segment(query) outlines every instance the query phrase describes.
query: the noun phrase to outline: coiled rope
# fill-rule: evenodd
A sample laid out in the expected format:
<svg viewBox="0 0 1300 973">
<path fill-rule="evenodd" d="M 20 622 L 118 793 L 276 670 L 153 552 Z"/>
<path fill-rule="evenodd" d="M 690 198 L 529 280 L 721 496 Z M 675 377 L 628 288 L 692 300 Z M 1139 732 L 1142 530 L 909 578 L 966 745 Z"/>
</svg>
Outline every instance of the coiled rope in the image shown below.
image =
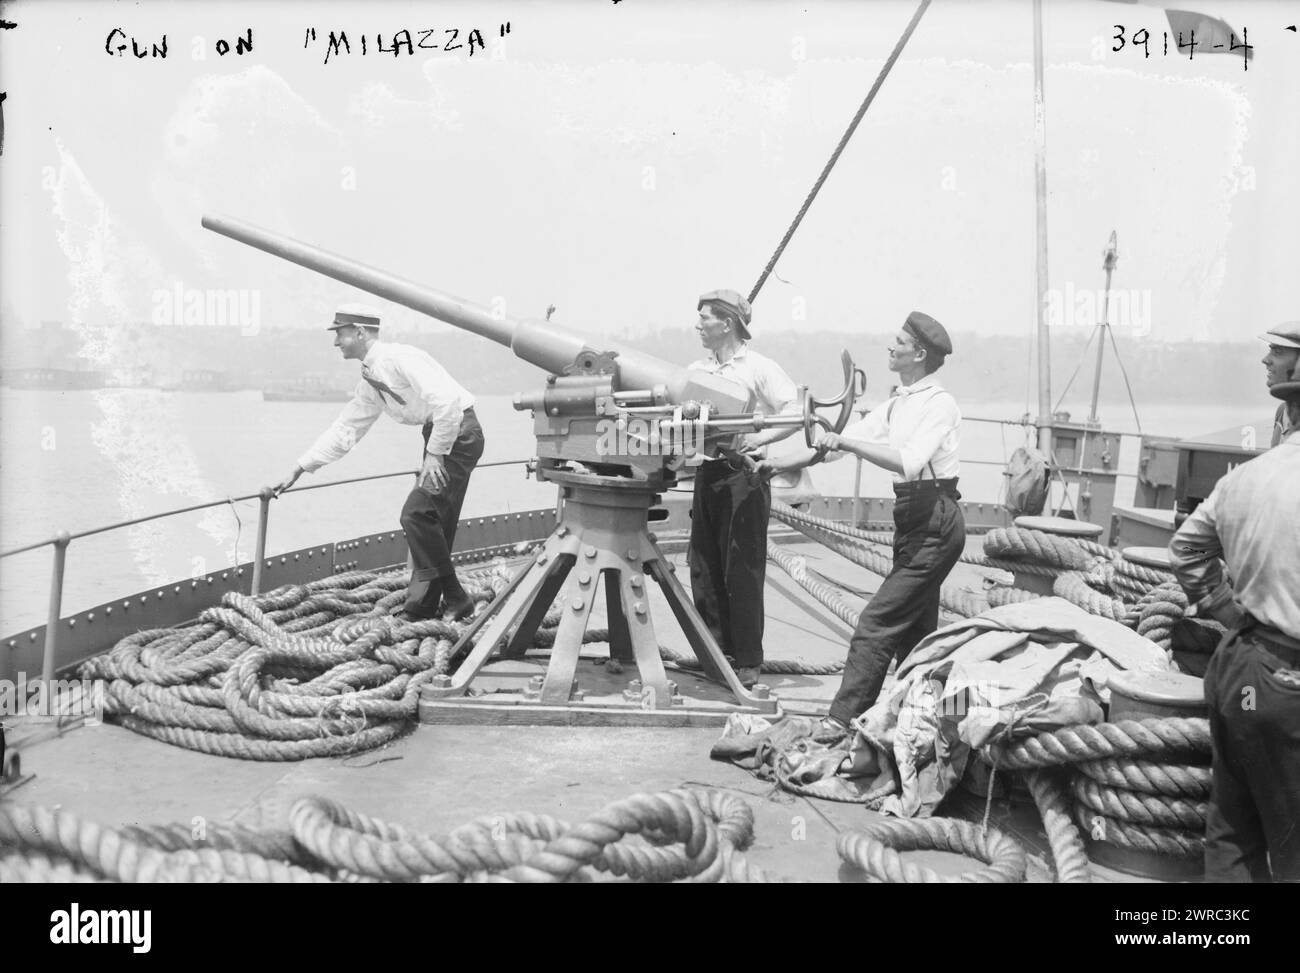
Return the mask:
<svg viewBox="0 0 1300 973">
<path fill-rule="evenodd" d="M 209 828 L 201 840 L 190 837 L 185 825 L 111 829 L 55 809 L 7 804 L 0 808 L 0 875 L 7 881 L 246 881 L 271 882 L 404 881 L 465 882 L 562 882 L 617 878 L 633 881 L 768 881 L 766 874 L 739 854 L 753 839 L 753 810 L 736 796 L 713 790 L 682 789 L 654 794 L 638 794 L 615 802 L 576 826 L 548 816 L 523 813 L 482 817 L 438 839 L 366 816 L 319 797 L 297 800 L 289 814 L 290 831 L 261 833 L 244 828 Z"/>
<path fill-rule="evenodd" d="M 973 823 L 947 818 L 923 818 L 919 819 L 893 819 L 873 823 L 859 830 L 842 834 L 837 841 L 837 849 L 842 859 L 879 881 L 895 883 L 1016 883 L 1023 880 L 1026 868 L 1026 858 L 1023 848 L 1015 841 L 997 830 L 983 830 Z M 898 852 L 920 849 L 942 850 L 979 859 L 986 867 L 955 876 L 943 875 L 917 863 L 903 860 Z"/>
<path fill-rule="evenodd" d="M 280 588 L 257 597 L 227 591 L 219 605 L 203 610 L 195 624 L 179 628 L 140 631 L 121 640 L 109 653 L 91 659 L 80 668 L 80 678 L 106 681 L 105 712 L 126 728 L 161 741 L 212 754 L 256 760 L 291 760 L 353 753 L 385 744 L 409 728 L 416 718 L 420 687 L 433 676 L 449 672 L 451 650 L 469 622 L 452 623 L 441 620 L 401 621 L 391 615 L 405 601 L 406 572 L 358 572 Z M 512 566 L 502 562 L 463 573 L 464 588 L 478 602 L 490 601 L 509 581 Z M 559 614 L 553 610 L 543 621 L 534 644 L 552 645 Z M 589 642 L 607 638 L 609 634 L 593 630 L 584 635 Z"/>
</svg>

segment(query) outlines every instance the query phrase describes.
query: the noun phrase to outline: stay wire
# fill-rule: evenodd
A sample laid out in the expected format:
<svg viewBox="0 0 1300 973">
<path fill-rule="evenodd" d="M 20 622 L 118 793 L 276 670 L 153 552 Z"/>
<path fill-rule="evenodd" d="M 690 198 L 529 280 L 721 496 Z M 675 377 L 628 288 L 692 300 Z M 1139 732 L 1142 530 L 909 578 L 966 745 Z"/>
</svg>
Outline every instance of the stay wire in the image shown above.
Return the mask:
<svg viewBox="0 0 1300 973">
<path fill-rule="evenodd" d="M 801 222 L 877 94 L 932 0 L 921 0 L 909 23 L 884 64 L 876 79 L 785 234 L 748 295 L 750 304 L 754 301 Z"/>
</svg>

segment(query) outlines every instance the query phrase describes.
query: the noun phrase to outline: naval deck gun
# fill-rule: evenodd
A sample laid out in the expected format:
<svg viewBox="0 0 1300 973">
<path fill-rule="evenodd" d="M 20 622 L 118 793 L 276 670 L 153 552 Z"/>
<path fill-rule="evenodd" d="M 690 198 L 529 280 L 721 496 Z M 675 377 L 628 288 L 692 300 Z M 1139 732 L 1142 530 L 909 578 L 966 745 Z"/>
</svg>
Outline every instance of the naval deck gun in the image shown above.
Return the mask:
<svg viewBox="0 0 1300 973">
<path fill-rule="evenodd" d="M 837 396 L 820 400 L 800 386 L 800 412 L 771 416 L 754 411 L 754 400 L 745 387 L 706 371 L 683 368 L 612 341 L 593 348 L 587 338 L 546 322 L 510 320 L 474 304 L 308 244 L 230 218 L 204 216 L 202 227 L 510 348 L 515 355 L 549 373 L 543 389 L 515 396 L 515 409 L 532 411 L 537 448 L 537 479 L 556 483 L 562 500 L 557 526 L 528 564 L 465 631 L 451 654 L 469 653 L 453 676 L 439 676 L 424 687 L 420 718 L 430 722 L 459 722 L 485 710 L 507 722 L 599 722 L 670 724 L 722 722 L 731 711 L 778 713 L 780 704 L 764 685 L 745 690 L 649 530 L 650 512 L 686 461 L 695 456 L 749 462 L 735 447 L 741 434 L 771 428 L 802 428 L 807 445 L 814 448 L 816 428 L 842 431 L 866 382 L 846 350 L 841 354 L 845 385 Z M 727 687 L 735 701 L 727 703 L 685 697 L 664 669 L 648 603 L 648 581 L 657 583 L 705 672 Z M 578 680 L 579 654 L 596 599 L 598 580 L 604 589 L 611 659 L 637 666 L 639 675 L 618 698 L 590 697 Z M 467 695 L 476 677 L 497 651 L 503 660 L 521 659 L 558 596 L 562 614 L 545 675 L 528 678 L 520 693 Z M 837 409 L 833 419 L 819 414 L 822 408 Z"/>
</svg>

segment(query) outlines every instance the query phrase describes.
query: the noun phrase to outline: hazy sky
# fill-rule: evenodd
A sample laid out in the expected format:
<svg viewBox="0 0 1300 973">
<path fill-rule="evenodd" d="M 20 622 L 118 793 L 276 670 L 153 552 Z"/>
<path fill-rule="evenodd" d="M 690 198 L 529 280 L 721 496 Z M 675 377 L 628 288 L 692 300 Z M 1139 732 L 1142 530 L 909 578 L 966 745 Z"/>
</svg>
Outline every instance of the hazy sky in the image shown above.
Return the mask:
<svg viewBox="0 0 1300 973">
<path fill-rule="evenodd" d="M 0 33 L 5 139 L 0 168 L 0 275 L 7 328 L 57 319 L 85 325 L 88 358 L 125 365 L 106 325 L 149 319 L 164 292 L 234 288 L 257 296 L 262 328 L 319 326 L 332 304 L 362 295 L 199 228 L 201 214 L 227 213 L 525 318 L 557 305 L 556 321 L 594 332 L 691 324 L 701 290 L 751 287 L 913 11 L 912 2 L 586 2 L 115 4 L 47 1 L 3 4 L 17 28 Z M 1300 36 L 1283 28 L 1300 20 L 1300 2 L 1201 2 L 1180 5 L 1225 18 L 1256 47 L 1248 71 L 1239 55 L 1162 55 L 1159 36 L 1168 26 L 1160 9 L 1087 0 L 1046 3 L 1051 284 L 1067 295 L 1102 285 L 1101 250 L 1114 228 L 1121 255 L 1114 285 L 1148 301 L 1152 338 L 1243 340 L 1300 313 L 1292 281 L 1300 250 Z M 756 305 L 756 329 L 892 329 L 913 306 L 928 310 L 953 330 L 1028 334 L 1034 315 L 1032 29 L 1030 1 L 935 0 Z M 480 28 L 487 50 L 378 53 L 374 35 L 437 28 L 430 42 Z M 104 43 L 115 26 L 147 46 L 167 34 L 167 59 L 108 56 Z M 1115 23 L 1153 30 L 1152 56 L 1110 51 Z M 253 53 L 218 57 L 213 46 L 253 28 Z M 322 64 L 329 30 L 347 30 L 353 51 Z"/>
</svg>

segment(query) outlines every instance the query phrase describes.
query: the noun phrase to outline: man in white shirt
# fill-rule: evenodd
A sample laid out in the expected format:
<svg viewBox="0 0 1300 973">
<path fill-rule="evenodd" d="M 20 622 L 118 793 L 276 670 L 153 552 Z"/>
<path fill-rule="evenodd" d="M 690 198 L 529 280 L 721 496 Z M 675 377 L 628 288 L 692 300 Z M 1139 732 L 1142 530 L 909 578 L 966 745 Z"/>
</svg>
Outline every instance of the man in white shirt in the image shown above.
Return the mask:
<svg viewBox="0 0 1300 973">
<path fill-rule="evenodd" d="M 1212 616 L 1230 629 L 1206 667 L 1204 685 L 1212 744 L 1212 786 L 1205 828 L 1205 880 L 1216 882 L 1275 881 L 1300 882 L 1300 582 L 1300 395 L 1300 380 L 1272 382 L 1270 393 L 1283 401 L 1291 431 L 1275 447 L 1226 473 L 1177 532 L 1169 545 L 1170 567 L 1200 616 Z"/>
<path fill-rule="evenodd" d="M 848 452 L 892 472 L 894 481 L 894 567 L 862 612 L 851 639 L 842 683 L 818 735 L 828 739 L 845 735 L 850 721 L 875 704 L 892 658 L 903 659 L 918 642 L 937 628 L 941 585 L 965 548 L 965 525 L 957 491 L 960 412 L 953 397 L 933 376 L 953 349 L 945 329 L 931 316 L 915 311 L 909 315 L 889 351 L 889 367 L 902 381 L 891 398 L 841 434 L 823 434 L 818 446 Z M 763 464 L 764 473 L 776 473 L 810 464 L 816 453 L 806 452 Z"/>
<path fill-rule="evenodd" d="M 362 360 L 361 380 L 337 419 L 298 460 L 293 472 L 275 487 L 276 496 L 291 487 L 302 473 L 314 471 L 346 454 L 384 412 L 402 424 L 422 427 L 424 446 L 417 483 L 404 504 L 400 518 L 414 565 L 404 610 L 406 619 L 437 618 L 440 606 L 458 620 L 472 613 L 474 604 L 457 579 L 450 553 L 468 480 L 484 449 L 484 436 L 473 410 L 474 400 L 427 352 L 413 346 L 379 341 L 380 320 L 376 311 L 356 304 L 340 308 L 328 330 L 335 332 L 334 343 L 345 359 Z"/>
<path fill-rule="evenodd" d="M 702 463 L 695 478 L 688 557 L 694 603 L 725 654 L 734 659 L 736 675 L 747 688 L 757 682 L 763 661 L 764 601 L 767 534 L 771 501 L 770 481 L 745 469 L 738 460 L 718 459 Z M 798 408 L 797 387 L 778 364 L 748 346 L 752 313 L 749 302 L 736 291 L 723 289 L 706 293 L 699 298 L 697 332 L 709 355 L 689 366 L 732 380 L 748 389 L 754 396 L 756 410 L 770 416 Z M 738 452 L 751 454 L 795 431 L 791 428 L 762 431 L 743 437 Z"/>
</svg>

